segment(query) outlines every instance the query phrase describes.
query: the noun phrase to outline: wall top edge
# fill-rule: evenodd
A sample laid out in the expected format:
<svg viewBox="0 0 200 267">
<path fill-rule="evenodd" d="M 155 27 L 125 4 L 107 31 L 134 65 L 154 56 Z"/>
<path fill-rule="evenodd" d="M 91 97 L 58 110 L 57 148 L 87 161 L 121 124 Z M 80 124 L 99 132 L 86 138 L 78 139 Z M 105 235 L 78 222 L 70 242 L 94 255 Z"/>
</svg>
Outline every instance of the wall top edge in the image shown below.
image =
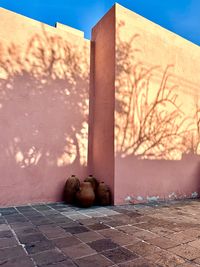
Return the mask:
<svg viewBox="0 0 200 267">
<path fill-rule="evenodd" d="M 189 45 L 191 45 L 197 48 L 198 49 L 200 49 L 200 46 L 187 39 L 176 33 L 167 29 L 160 25 L 150 20 L 135 12 L 117 3 L 115 3 L 116 18 L 122 12 L 127 14 L 129 16 L 135 16 L 135 18 L 140 20 L 144 22 L 145 23 L 149 24 L 150 27 L 154 27 L 165 32 L 170 35 L 174 37 L 174 38 L 178 38 L 182 41 L 183 41 Z"/>
<path fill-rule="evenodd" d="M 56 22 L 55 26 L 58 30 L 59 29 L 69 32 L 78 36 L 84 38 L 84 32 L 70 26 L 57 22 Z"/>
<path fill-rule="evenodd" d="M 75 28 L 69 26 L 58 22 L 55 23 L 55 26 L 52 26 L 48 24 L 42 22 L 31 18 L 20 14 L 4 8 L 0 7 L 0 17 L 2 13 L 3 14 L 7 14 L 10 16 L 16 16 L 25 20 L 32 25 L 36 26 L 36 27 L 40 26 L 51 29 L 52 30 L 56 32 L 61 30 L 71 34 L 76 35 L 76 36 L 81 38 L 82 39 L 86 39 L 84 40 L 89 41 L 88 39 L 84 38 L 84 32 Z"/>
</svg>

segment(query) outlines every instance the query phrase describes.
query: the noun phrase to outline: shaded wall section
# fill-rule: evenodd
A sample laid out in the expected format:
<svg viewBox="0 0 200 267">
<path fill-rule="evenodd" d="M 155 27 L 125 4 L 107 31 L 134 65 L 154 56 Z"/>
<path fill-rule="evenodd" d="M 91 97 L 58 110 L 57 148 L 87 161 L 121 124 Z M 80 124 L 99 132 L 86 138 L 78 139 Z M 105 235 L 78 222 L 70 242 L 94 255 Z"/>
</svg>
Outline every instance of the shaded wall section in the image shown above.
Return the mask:
<svg viewBox="0 0 200 267">
<path fill-rule="evenodd" d="M 0 136 L 0 205 L 15 205 L 24 203 L 61 200 L 63 187 L 67 177 L 75 172 L 81 179 L 86 175 L 87 169 L 88 116 L 89 94 L 90 41 L 85 40 L 80 32 L 59 24 L 54 28 L 0 8 L 0 15 L 0 120 L 1 129 Z"/>
<path fill-rule="evenodd" d="M 115 72 L 115 8 L 113 7 L 98 23 L 92 31 L 91 67 L 92 65 L 91 75 L 90 98 L 90 118 L 89 151 L 89 166 L 90 172 L 94 174 L 99 180 L 107 183 L 112 190 L 114 187 L 114 94 Z"/>
<path fill-rule="evenodd" d="M 199 112 L 200 104 L 199 100 L 200 88 L 200 65 L 199 61 L 200 55 L 200 48 L 186 40 L 170 32 L 134 13 L 116 4 L 116 18 L 115 25 L 116 29 L 115 80 L 115 195 L 115 203 L 131 202 L 189 197 L 199 196 L 200 190 L 200 181 Z"/>
</svg>

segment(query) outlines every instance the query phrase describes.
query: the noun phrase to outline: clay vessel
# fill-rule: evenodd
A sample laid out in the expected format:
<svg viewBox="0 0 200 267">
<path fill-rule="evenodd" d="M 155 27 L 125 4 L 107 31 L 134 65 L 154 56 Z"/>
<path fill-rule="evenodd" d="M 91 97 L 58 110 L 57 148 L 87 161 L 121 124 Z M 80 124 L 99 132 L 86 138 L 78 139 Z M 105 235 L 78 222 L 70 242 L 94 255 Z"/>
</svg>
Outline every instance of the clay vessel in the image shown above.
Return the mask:
<svg viewBox="0 0 200 267">
<path fill-rule="evenodd" d="M 95 194 L 91 183 L 89 182 L 82 182 L 80 185 L 79 190 L 76 194 L 76 202 L 78 206 L 86 208 L 92 206 L 95 200 Z"/>
<path fill-rule="evenodd" d="M 97 198 L 98 204 L 103 206 L 110 205 L 111 203 L 111 193 L 109 188 L 104 182 L 100 182 L 102 183 L 99 183 L 99 185 L 97 189 Z"/>
<path fill-rule="evenodd" d="M 64 192 L 64 199 L 66 203 L 70 204 L 74 204 L 75 202 L 76 193 L 79 189 L 80 183 L 79 179 L 74 175 L 70 175 L 72 176 L 68 178 L 65 185 Z"/>
<path fill-rule="evenodd" d="M 90 182 L 93 188 L 94 192 L 96 192 L 99 182 L 97 180 L 93 175 L 90 175 L 86 178 L 85 178 L 84 182 Z"/>
</svg>

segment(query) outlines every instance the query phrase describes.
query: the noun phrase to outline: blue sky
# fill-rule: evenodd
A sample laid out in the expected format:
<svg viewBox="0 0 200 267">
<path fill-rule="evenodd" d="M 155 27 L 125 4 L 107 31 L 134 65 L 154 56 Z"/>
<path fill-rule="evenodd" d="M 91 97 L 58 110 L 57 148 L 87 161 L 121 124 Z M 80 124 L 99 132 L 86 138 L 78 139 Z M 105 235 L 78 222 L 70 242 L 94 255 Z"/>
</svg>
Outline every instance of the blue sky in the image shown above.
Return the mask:
<svg viewBox="0 0 200 267">
<path fill-rule="evenodd" d="M 0 0 L 0 6 L 18 13 L 54 26 L 56 21 L 60 22 L 84 31 L 87 38 L 90 38 L 90 33 L 91 29 L 98 21 L 112 6 L 117 1 L 111 0 L 82 0 L 84 1 L 76 0 Z M 197 44 L 200 45 L 200 0 L 118 0 L 117 2 L 122 5 L 160 25 L 172 31 Z"/>
</svg>

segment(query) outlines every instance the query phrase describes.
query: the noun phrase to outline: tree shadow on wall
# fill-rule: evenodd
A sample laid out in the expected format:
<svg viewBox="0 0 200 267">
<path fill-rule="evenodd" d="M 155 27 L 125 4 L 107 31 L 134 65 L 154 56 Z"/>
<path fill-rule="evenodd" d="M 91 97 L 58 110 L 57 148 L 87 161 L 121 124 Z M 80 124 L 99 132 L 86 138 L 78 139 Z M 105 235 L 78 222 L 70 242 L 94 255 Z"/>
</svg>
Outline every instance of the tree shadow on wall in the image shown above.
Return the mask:
<svg viewBox="0 0 200 267">
<path fill-rule="evenodd" d="M 167 198 L 174 197 L 192 196 L 192 192 L 200 192 L 200 186 L 199 182 L 200 172 L 199 166 L 200 122 L 200 114 L 199 103 L 194 104 L 196 96 L 183 96 L 184 93 L 179 89 L 178 80 L 173 73 L 174 66 L 171 63 L 163 68 L 152 63 L 146 62 L 145 54 L 142 48 L 142 42 L 140 34 L 134 34 L 128 39 L 123 33 L 124 22 L 122 20 L 117 27 L 116 38 L 116 83 L 115 90 L 116 94 L 115 111 L 115 161 L 116 163 L 115 172 L 118 178 L 117 181 L 120 192 L 126 192 L 127 195 L 142 196 L 154 195 Z M 190 100 L 194 109 L 189 111 L 183 101 L 183 97 Z M 170 194 L 175 191 L 172 197 Z M 122 193 L 122 198 L 126 197 Z"/>
<path fill-rule="evenodd" d="M 47 34 L 44 29 L 42 34 L 36 34 L 28 41 L 25 49 L 13 43 L 6 47 L 0 43 L 0 122 L 1 126 L 0 165 L 4 178 L 13 176 L 17 177 L 26 176 L 31 179 L 37 178 L 41 179 L 45 177 L 54 179 L 62 177 L 66 177 L 73 172 L 80 174 L 86 166 L 87 152 L 88 104 L 88 83 L 89 77 L 88 68 L 88 48 L 84 45 L 76 46 L 58 35 L 53 35 Z"/>
<path fill-rule="evenodd" d="M 121 157 L 125 157 L 133 154 L 139 158 L 148 159 L 165 159 L 172 160 L 181 159 L 182 155 L 191 152 L 195 152 L 199 142 L 199 138 L 197 138 L 197 130 L 199 123 L 199 117 L 198 106 L 196 106 L 197 113 L 187 113 L 179 96 L 181 93 L 178 85 L 173 82 L 173 64 L 168 64 L 164 70 L 159 66 L 145 63 L 141 56 L 143 52 L 137 46 L 137 39 L 142 37 L 137 34 L 133 35 L 128 41 L 122 41 L 120 33 L 123 29 L 123 21 L 118 26 L 117 36 L 116 65 L 116 120 L 115 125 L 116 139 L 116 154 Z"/>
</svg>

